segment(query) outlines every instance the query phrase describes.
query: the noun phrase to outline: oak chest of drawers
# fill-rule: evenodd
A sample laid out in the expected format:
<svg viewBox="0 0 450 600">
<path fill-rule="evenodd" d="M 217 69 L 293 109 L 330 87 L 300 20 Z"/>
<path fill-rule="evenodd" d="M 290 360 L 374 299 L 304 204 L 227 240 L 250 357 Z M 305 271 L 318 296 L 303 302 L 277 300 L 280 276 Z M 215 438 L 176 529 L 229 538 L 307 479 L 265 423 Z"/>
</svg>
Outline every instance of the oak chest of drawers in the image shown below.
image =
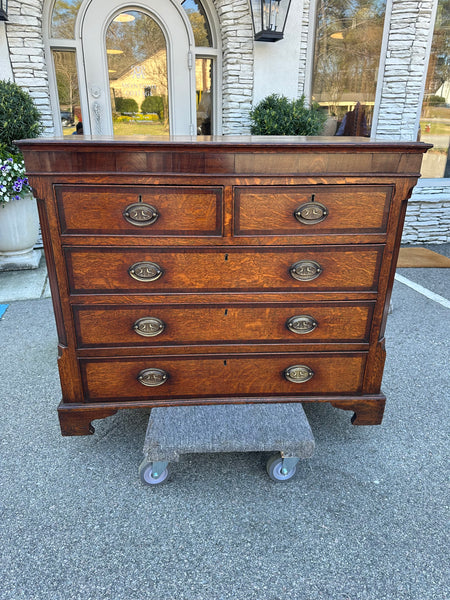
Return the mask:
<svg viewBox="0 0 450 600">
<path fill-rule="evenodd" d="M 419 175 L 422 155 L 429 146 L 421 143 L 376 142 L 357 138 L 180 138 L 110 139 L 77 137 L 72 139 L 39 139 L 19 142 L 38 202 L 59 338 L 59 366 L 63 398 L 58 410 L 63 435 L 81 435 L 93 432 L 91 421 L 113 415 L 118 409 L 191 404 L 270 402 L 329 402 L 336 407 L 353 411 L 353 424 L 379 424 L 386 400 L 380 389 L 385 355 L 383 336 L 407 201 Z"/>
</svg>

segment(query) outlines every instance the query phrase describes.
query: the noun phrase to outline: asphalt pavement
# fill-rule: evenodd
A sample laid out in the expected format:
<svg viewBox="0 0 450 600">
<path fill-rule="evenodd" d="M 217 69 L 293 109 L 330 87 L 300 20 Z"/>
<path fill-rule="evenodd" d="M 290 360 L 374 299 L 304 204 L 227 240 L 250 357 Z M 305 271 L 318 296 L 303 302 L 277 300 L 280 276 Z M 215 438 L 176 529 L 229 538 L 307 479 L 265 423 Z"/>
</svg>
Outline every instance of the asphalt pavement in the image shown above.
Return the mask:
<svg viewBox="0 0 450 600">
<path fill-rule="evenodd" d="M 449 291 L 450 269 L 401 269 L 398 274 L 434 293 L 432 298 L 396 280 L 387 330 L 387 358 L 382 390 L 387 394 L 385 417 L 381 426 L 357 427 L 350 425 L 350 413 L 325 404 L 304 406 L 317 443 L 313 457 L 300 463 L 295 477 L 287 483 L 272 483 L 265 471 L 266 453 L 191 454 L 172 464 L 170 481 L 160 486 L 143 487 L 138 475 L 149 411 L 120 411 L 112 417 L 96 422 L 96 434 L 84 437 L 61 437 L 56 413 L 60 392 L 57 368 L 57 339 L 44 268 L 31 300 L 8 298 L 8 274 L 0 274 L 0 303 L 5 307 L 0 323 L 1 418 L 0 423 L 0 600 L 446 600 L 450 599 L 449 556 Z M 439 249 L 448 254 L 448 245 Z"/>
</svg>

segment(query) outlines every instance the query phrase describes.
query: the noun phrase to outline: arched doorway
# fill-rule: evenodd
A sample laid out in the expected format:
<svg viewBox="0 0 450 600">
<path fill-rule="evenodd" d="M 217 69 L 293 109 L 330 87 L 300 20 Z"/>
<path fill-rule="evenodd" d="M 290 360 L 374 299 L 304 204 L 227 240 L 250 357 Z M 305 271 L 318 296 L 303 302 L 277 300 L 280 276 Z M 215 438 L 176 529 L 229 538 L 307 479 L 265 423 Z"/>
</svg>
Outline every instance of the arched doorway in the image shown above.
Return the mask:
<svg viewBox="0 0 450 600">
<path fill-rule="evenodd" d="M 72 134 L 78 121 L 82 121 L 84 133 L 98 135 L 172 134 L 192 135 L 196 133 L 220 133 L 218 76 L 219 62 L 218 40 L 210 24 L 211 19 L 200 0 L 169 0 L 162 3 L 157 0 L 144 0 L 131 4 L 123 0 L 51 0 L 47 7 L 47 49 L 51 92 L 56 133 Z"/>
</svg>

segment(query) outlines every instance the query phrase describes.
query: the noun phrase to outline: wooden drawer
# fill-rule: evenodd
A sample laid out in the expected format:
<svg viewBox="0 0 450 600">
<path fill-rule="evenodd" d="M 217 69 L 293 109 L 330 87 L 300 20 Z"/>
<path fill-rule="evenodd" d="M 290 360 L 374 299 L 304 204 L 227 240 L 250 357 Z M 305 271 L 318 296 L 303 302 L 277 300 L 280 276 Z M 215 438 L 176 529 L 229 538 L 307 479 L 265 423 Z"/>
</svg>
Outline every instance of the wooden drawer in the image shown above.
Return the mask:
<svg viewBox="0 0 450 600">
<path fill-rule="evenodd" d="M 140 358 L 132 359 L 80 360 L 86 399 L 93 402 L 118 400 L 202 398 L 226 396 L 231 397 L 286 396 L 314 394 L 360 393 L 366 359 L 366 353 L 346 353 L 338 354 L 328 353 L 312 354 L 220 356 Z M 300 369 L 291 369 L 290 374 L 301 379 L 310 376 L 309 380 L 301 382 L 288 381 L 285 374 L 288 368 L 301 365 Z M 145 385 L 138 380 L 141 375 L 146 382 L 159 385 L 151 386 Z"/>
<path fill-rule="evenodd" d="M 377 185 L 362 185 L 277 186 L 251 186 L 234 188 L 235 207 L 235 217 L 234 230 L 236 236 L 256 236 L 301 235 L 319 233 L 325 234 L 354 233 L 386 233 L 390 202 L 393 190 L 393 186 Z"/>
<path fill-rule="evenodd" d="M 90 234 L 148 236 L 221 236 L 223 217 L 223 191 L 221 187 L 150 186 L 129 187 L 125 186 L 113 186 L 55 185 L 55 190 L 62 234 Z"/>
<path fill-rule="evenodd" d="M 373 302 L 349 303 L 330 302 L 305 304 L 279 304 L 263 305 L 259 304 L 237 305 L 216 304 L 211 306 L 186 305 L 180 306 L 156 305 L 124 307 L 110 306 L 106 307 L 73 306 L 79 348 L 99 347 L 184 345 L 191 344 L 253 343 L 264 342 L 268 343 L 337 342 L 368 342 L 373 306 Z"/>
<path fill-rule="evenodd" d="M 143 249 L 65 248 L 70 288 L 72 293 L 116 292 L 120 293 L 187 292 L 195 290 L 208 292 L 231 291 L 324 291 L 367 290 L 376 291 L 378 275 L 383 251 L 383 245 L 337 246 L 241 249 L 236 247 L 223 249 L 201 248 L 183 248 Z M 294 278 L 293 274 L 303 279 Z"/>
</svg>

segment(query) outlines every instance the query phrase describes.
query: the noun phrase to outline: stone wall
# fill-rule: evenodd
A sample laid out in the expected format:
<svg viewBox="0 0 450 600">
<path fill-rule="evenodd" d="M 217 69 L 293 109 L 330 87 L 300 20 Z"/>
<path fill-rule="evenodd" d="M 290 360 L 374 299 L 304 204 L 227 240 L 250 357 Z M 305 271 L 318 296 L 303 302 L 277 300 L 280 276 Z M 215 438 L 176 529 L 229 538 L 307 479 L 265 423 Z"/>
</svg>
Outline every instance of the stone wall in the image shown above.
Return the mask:
<svg viewBox="0 0 450 600">
<path fill-rule="evenodd" d="M 50 103 L 47 68 L 45 61 L 42 28 L 42 0 L 9 0 L 8 12 L 9 20 L 6 25 L 11 65 L 15 82 L 29 92 L 42 116 L 42 122 L 44 126 L 44 135 L 49 136 L 54 135 L 53 120 Z"/>
<path fill-rule="evenodd" d="M 418 132 L 418 118 L 421 107 L 424 82 L 428 65 L 428 48 L 432 38 L 434 10 L 437 0 L 393 0 L 389 27 L 381 92 L 381 97 L 378 104 L 378 119 L 375 133 L 376 137 L 397 140 L 413 140 L 417 138 Z"/>
<path fill-rule="evenodd" d="M 428 180 L 419 181 L 408 204 L 402 241 L 405 244 L 450 243 L 450 181 L 443 179 Z"/>
<path fill-rule="evenodd" d="M 219 18 L 222 43 L 222 71 L 223 75 L 222 90 L 222 100 L 223 134 L 244 134 L 250 132 L 249 114 L 252 105 L 253 93 L 254 64 L 253 53 L 253 28 L 248 0 L 233 0 L 232 4 L 229 0 L 215 0 L 214 4 Z"/>
</svg>

